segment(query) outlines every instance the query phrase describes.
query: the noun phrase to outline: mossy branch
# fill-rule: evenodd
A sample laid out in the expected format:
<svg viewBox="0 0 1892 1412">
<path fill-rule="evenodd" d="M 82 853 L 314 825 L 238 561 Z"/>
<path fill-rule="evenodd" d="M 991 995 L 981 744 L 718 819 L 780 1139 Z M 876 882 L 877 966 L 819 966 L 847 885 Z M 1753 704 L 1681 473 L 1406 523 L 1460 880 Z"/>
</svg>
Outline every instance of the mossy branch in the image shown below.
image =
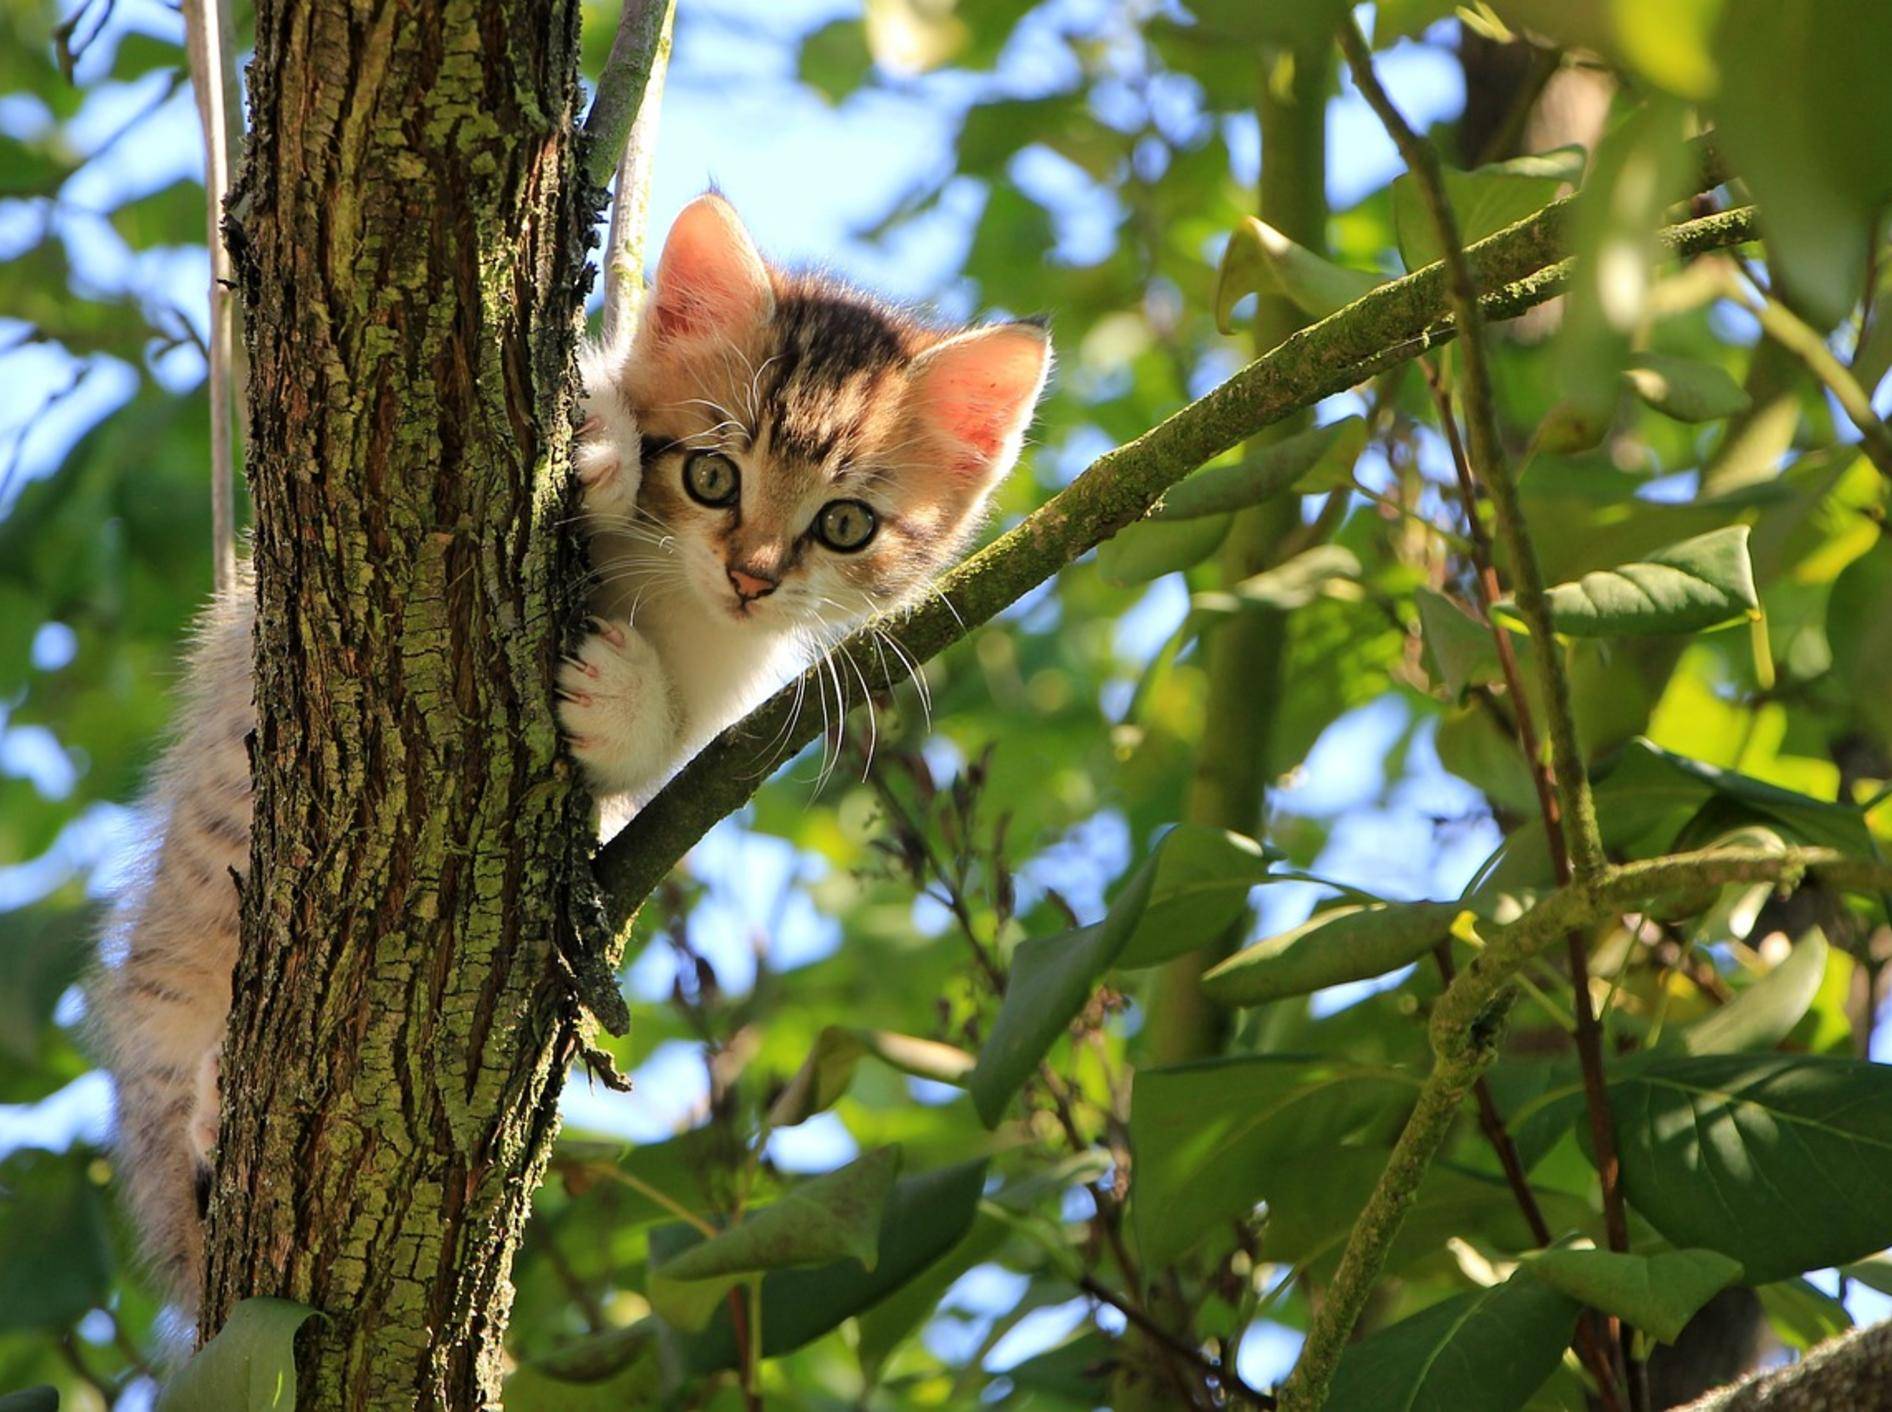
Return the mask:
<svg viewBox="0 0 1892 1412">
<path fill-rule="evenodd" d="M 1138 438 L 1105 454 L 1025 520 L 943 578 L 934 594 L 916 610 L 878 627 L 893 635 L 916 663 L 929 659 L 1112 534 L 1145 515 L 1171 485 L 1205 462 L 1278 420 L 1450 340 L 1440 264 L 1433 265 L 1376 289 L 1272 350 Z M 818 732 L 817 722 L 795 719 L 793 683 L 705 747 L 593 860 L 609 926 L 620 934 L 643 900 L 707 830 L 751 798 L 775 763 L 808 743 Z M 1566 198 L 1472 246 L 1467 253 L 1482 284 L 1493 291 L 1481 301 L 1488 318 L 1509 318 L 1562 292 L 1570 271 L 1561 250 L 1572 203 Z M 1758 226 L 1750 207 L 1668 227 L 1660 236 L 1667 253 L 1680 257 L 1754 240 Z M 884 656 L 870 635 L 858 634 L 840 647 L 865 690 L 890 690 L 904 678 L 904 665 Z M 818 692 L 817 669 L 811 669 L 800 689 Z"/>
<path fill-rule="evenodd" d="M 1837 888 L 1866 892 L 1892 888 L 1892 866 L 1825 848 L 1800 848 L 1777 852 L 1748 848 L 1714 848 L 1609 867 L 1596 879 L 1574 881 L 1546 896 L 1516 921 L 1483 931 L 1484 947 L 1435 1002 L 1428 1027 L 1436 1061 L 1375 1189 L 1353 1227 L 1337 1270 L 1314 1312 L 1302 1353 L 1280 1395 L 1283 1412 L 1311 1412 L 1320 1407 L 1354 1326 L 1380 1274 L 1387 1251 L 1429 1165 L 1446 1138 L 1464 1097 L 1494 1058 L 1517 973 L 1542 950 L 1570 934 L 1606 923 L 1672 889 L 1766 882 L 1790 889 L 1809 875 Z"/>
<path fill-rule="evenodd" d="M 618 167 L 636 123 L 644 111 L 646 97 L 654 78 L 660 95 L 663 65 L 667 58 L 675 0 L 624 0 L 617 29 L 583 126 L 588 146 L 584 159 L 587 178 L 594 187 L 603 188 Z"/>
</svg>

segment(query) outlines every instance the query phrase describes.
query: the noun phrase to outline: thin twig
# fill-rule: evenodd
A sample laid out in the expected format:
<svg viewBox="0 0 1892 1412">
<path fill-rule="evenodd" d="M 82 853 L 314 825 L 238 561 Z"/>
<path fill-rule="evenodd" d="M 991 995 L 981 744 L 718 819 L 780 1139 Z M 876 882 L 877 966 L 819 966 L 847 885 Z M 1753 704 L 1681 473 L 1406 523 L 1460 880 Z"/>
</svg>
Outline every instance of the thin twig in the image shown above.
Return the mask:
<svg viewBox="0 0 1892 1412">
<path fill-rule="evenodd" d="M 185 0 L 184 11 L 187 50 L 205 150 L 206 236 L 211 268 L 209 292 L 208 388 L 211 417 L 213 584 L 218 593 L 229 591 L 235 580 L 235 453 L 233 414 L 236 361 L 236 317 L 231 260 L 222 235 L 222 214 L 230 186 L 232 154 L 240 137 L 240 121 L 229 99 L 235 90 L 228 0 Z"/>
<path fill-rule="evenodd" d="M 1542 578 L 1499 436 L 1477 283 L 1460 237 L 1437 152 L 1406 121 L 1376 78 L 1370 48 L 1350 14 L 1339 26 L 1339 42 L 1359 90 L 1393 139 L 1421 191 L 1440 245 L 1449 305 L 1459 328 L 1469 452 L 1464 458 L 1487 492 L 1515 575 L 1517 608 L 1535 639 L 1550 736 L 1555 798 L 1539 787 L 1559 887 L 1598 879 L 1607 866 L 1577 735 L 1563 659 L 1557 644 Z M 1602 1188 L 1610 1248 L 1627 1251 L 1627 1234 L 1596 1020 L 1588 992 L 1587 960 L 1582 938 L 1573 932 L 1569 940 L 1579 1051 Z M 1288 1384 L 1290 1405 L 1318 1406 L 1339 1355 L 1331 1331 L 1351 1329 L 1377 1276 L 1380 1259 L 1368 1245 L 1365 1259 L 1342 1263 L 1350 1279 L 1336 1278 L 1318 1315 L 1329 1337 L 1310 1338 Z M 1489 1063 L 1501 1025 L 1487 1025 L 1459 1063 L 1434 1066 L 1448 1080 L 1422 1101 L 1386 1172 L 1417 1183 L 1450 1124 L 1439 1106 L 1449 1099 L 1454 1107 Z M 1378 1211 L 1363 1212 L 1357 1232 L 1379 1224 L 1396 1233 L 1412 1193 L 1394 1189 Z M 1539 759 L 1523 698 L 1513 674 L 1514 713 L 1527 755 Z M 1490 599 L 1496 576 L 1480 574 L 1480 595 Z M 1504 634 L 1497 637 L 1501 662 L 1507 657 Z M 1629 1377 L 1631 1404 L 1637 1406 L 1635 1378 Z"/>
<path fill-rule="evenodd" d="M 1271 1409 L 1277 1406 L 1274 1397 L 1254 1389 L 1243 1380 L 1227 1360 L 1210 1359 L 1200 1348 L 1193 1347 L 1170 1332 L 1130 1300 L 1109 1289 L 1088 1273 L 1077 1281 L 1081 1290 L 1118 1311 L 1133 1326 L 1152 1340 L 1200 1369 L 1230 1393 L 1259 1408 Z"/>
</svg>

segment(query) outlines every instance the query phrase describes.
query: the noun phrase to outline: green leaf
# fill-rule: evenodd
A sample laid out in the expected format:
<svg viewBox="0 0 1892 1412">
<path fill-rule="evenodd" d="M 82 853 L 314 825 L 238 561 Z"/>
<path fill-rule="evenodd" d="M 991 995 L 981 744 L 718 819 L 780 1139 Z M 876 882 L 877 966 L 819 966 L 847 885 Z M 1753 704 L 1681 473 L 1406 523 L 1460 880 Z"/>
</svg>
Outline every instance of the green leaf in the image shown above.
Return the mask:
<svg viewBox="0 0 1892 1412">
<path fill-rule="evenodd" d="M 851 17 L 834 20 L 811 31 L 802 40 L 798 65 L 798 75 L 802 83 L 813 89 L 831 103 L 838 103 L 861 87 L 871 73 L 873 61 L 868 49 L 864 25 L 860 19 Z"/>
<path fill-rule="evenodd" d="M 1305 607 L 1323 594 L 1335 581 L 1354 582 L 1361 576 L 1361 565 L 1355 553 L 1340 544 L 1318 544 L 1271 568 L 1248 577 L 1227 590 L 1207 591 L 1193 595 L 1192 604 L 1198 611 L 1221 614 L 1240 611 L 1247 608 L 1264 608 L 1284 612 Z"/>
<path fill-rule="evenodd" d="M 1573 1331 L 1580 1308 L 1576 1301 L 1520 1269 L 1501 1284 L 1450 1298 L 1348 1346 L 1339 1364 L 1326 1405 L 1327 1412 L 1381 1412 L 1392 1407 L 1407 1412 L 1517 1412 L 1554 1372 Z"/>
<path fill-rule="evenodd" d="M 186 1363 L 159 1400 L 156 1412 L 295 1412 L 296 1380 L 294 1349 L 297 1332 L 310 1317 L 322 1317 L 306 1305 L 274 1298 L 251 1298 L 238 1303 L 221 1330 Z"/>
<path fill-rule="evenodd" d="M 1804 0 L 1727 0 L 1714 47 L 1722 82 L 1709 108 L 1730 165 L 1752 189 L 1770 252 L 1792 299 L 1827 328 L 1842 320 L 1860 294 L 1877 217 L 1892 189 L 1892 146 L 1882 139 L 1892 128 L 1892 87 L 1883 82 L 1882 57 L 1892 50 L 1892 7 L 1866 3 L 1831 13 Z"/>
<path fill-rule="evenodd" d="M 1892 1069 L 1868 1062 L 1806 1055 L 1716 1055 L 1657 1059 L 1633 1067 L 1609 1085 L 1625 1191 L 1638 1212 L 1675 1246 L 1714 1248 L 1740 1261 L 1754 1284 L 1861 1258 L 1892 1244 L 1892 1184 L 1884 1179 L 1892 1164 Z"/>
<path fill-rule="evenodd" d="M 804 1269 L 773 1270 L 763 1277 L 761 1290 L 763 1355 L 780 1357 L 833 1330 L 847 1319 L 879 1308 L 956 1250 L 971 1230 L 984 1185 L 986 1163 L 977 1160 L 899 1179 L 887 1198 L 878 1231 L 878 1260 L 870 1271 L 852 1258 Z M 737 1352 L 726 1314 L 721 1314 L 709 1328 L 682 1340 L 683 1360 L 693 1372 L 706 1373 L 737 1366 Z"/>
<path fill-rule="evenodd" d="M 1464 246 L 1469 245 L 1531 215 L 1553 200 L 1563 186 L 1581 181 L 1586 155 L 1581 147 L 1571 146 L 1464 171 L 1445 172 L 1446 189 Z M 1392 209 L 1399 248 L 1407 270 L 1416 270 L 1441 258 L 1434 223 L 1415 178 L 1408 172 L 1395 179 L 1392 188 Z"/>
<path fill-rule="evenodd" d="M 1130 881 L 1111 905 L 1110 913 L 1127 927 L 1127 935 L 1114 964 L 1127 969 L 1153 965 L 1214 942 L 1243 914 L 1250 888 L 1273 880 L 1269 872 L 1274 854 L 1246 836 L 1204 825 L 1185 823 L 1176 825 L 1159 840 L 1152 855 L 1154 873 L 1146 893 Z"/>
<path fill-rule="evenodd" d="M 1242 948 L 1202 976 L 1203 991 L 1219 1004 L 1249 1007 L 1335 985 L 1380 976 L 1419 958 L 1448 937 L 1453 922 L 1463 909 L 1459 903 L 1415 902 L 1340 906 L 1318 913 L 1297 927 Z"/>
<path fill-rule="evenodd" d="M 1099 978 L 1115 963 L 1133 933 L 1147 903 L 1160 857 L 1158 852 L 1133 871 L 1102 923 L 1022 942 L 1014 952 L 1005 996 L 968 1082 L 976 1110 L 987 1127 L 996 1127 L 1007 1105 L 1084 1004 Z"/>
<path fill-rule="evenodd" d="M 1098 571 L 1107 582 L 1124 586 L 1141 583 L 1192 567 L 1214 554 L 1227 534 L 1230 519 L 1226 514 L 1172 521 L 1149 519 L 1129 525 L 1098 547 Z"/>
<path fill-rule="evenodd" d="M 509 1412 L 621 1412 L 627 1408 L 651 1405 L 658 1400 L 664 1376 L 660 1363 L 659 1321 L 648 1317 L 632 1325 L 611 1329 L 561 1346 L 545 1357 L 521 1363 L 504 1383 L 504 1405 Z"/>
<path fill-rule="evenodd" d="M 1414 1092 L 1414 1080 L 1394 1070 L 1318 1056 L 1254 1055 L 1138 1070 L 1134 1076 L 1130 1119 L 1133 1224 L 1144 1263 L 1155 1269 L 1173 1262 L 1207 1232 L 1247 1213 L 1302 1162 L 1377 1123 L 1395 1119 Z"/>
<path fill-rule="evenodd" d="M 1801 1277 L 1760 1285 L 1756 1290 L 1769 1325 L 1787 1348 L 1804 1353 L 1852 1327 L 1854 1322 L 1844 1305 Z"/>
<path fill-rule="evenodd" d="M 1261 503 L 1293 487 L 1330 489 L 1352 484 L 1352 469 L 1366 442 L 1365 420 L 1351 416 L 1249 451 L 1239 463 L 1207 468 L 1187 478 L 1166 493 L 1151 518 L 1158 521 L 1181 520 L 1228 513 Z"/>
<path fill-rule="evenodd" d="M 823 1029 L 806 1060 L 769 1109 L 769 1122 L 776 1127 L 794 1126 L 832 1106 L 848 1089 L 860 1059 L 871 1054 L 901 1072 L 942 1083 L 963 1084 L 976 1062 L 974 1056 L 949 1044 L 886 1031 L 829 1026 Z"/>
<path fill-rule="evenodd" d="M 1330 42 L 1334 27 L 1345 10 L 1343 0 L 1293 0 L 1289 3 L 1255 4 L 1250 0 L 1193 0 L 1188 8 L 1211 43 L 1234 43 L 1244 47 L 1258 45 L 1304 48 Z"/>
<path fill-rule="evenodd" d="M 1595 1249 L 1554 1248 L 1532 1254 L 1526 1261 L 1535 1276 L 1581 1303 L 1623 1319 L 1668 1344 L 1673 1344 L 1693 1315 L 1719 1291 L 1741 1279 L 1742 1264 L 1715 1251 L 1703 1249 L 1667 1251 L 1648 1256 Z"/>
<path fill-rule="evenodd" d="M 1233 333 L 1233 306 L 1250 293 L 1284 296 L 1311 318 L 1322 318 L 1351 303 L 1385 282 L 1386 277 L 1333 264 L 1256 218 L 1247 217 L 1234 229 L 1222 258 L 1215 287 L 1214 306 L 1218 328 L 1225 334 Z"/>
<path fill-rule="evenodd" d="M 190 178 L 183 178 L 159 190 L 119 206 L 111 212 L 110 221 L 121 236 L 134 250 L 173 246 L 202 245 L 206 238 L 206 197 L 202 183 Z"/>
<path fill-rule="evenodd" d="M 1424 643 L 1432 664 L 1432 675 L 1443 684 L 1454 703 L 1463 699 L 1469 686 L 1497 681 L 1503 675 L 1492 630 L 1454 601 L 1428 587 L 1420 586 L 1415 592 L 1415 602 L 1420 619 Z"/>
<path fill-rule="evenodd" d="M 1633 353 L 1624 378 L 1641 399 L 1658 411 L 1676 420 L 1694 423 L 1713 421 L 1739 415 L 1747 411 L 1752 401 L 1723 367 L 1698 360 L 1653 352 Z"/>
<path fill-rule="evenodd" d="M 81 1148 L 58 1154 L 35 1148 L 20 1148 L 0 1163 L 0 1268 L 16 1276 L 0 1281 L 0 1330 L 27 1328 L 64 1329 L 108 1299 L 113 1271 L 103 1195 L 87 1170 L 91 1157 Z M 17 1278 L 23 1272 L 32 1272 L 31 1279 Z"/>
<path fill-rule="evenodd" d="M 0 199 L 53 195 L 78 164 L 62 151 L 42 141 L 28 142 L 0 133 Z"/>
<path fill-rule="evenodd" d="M 60 1401 L 57 1389 L 47 1384 L 0 1395 L 0 1412 L 58 1412 Z"/>
<path fill-rule="evenodd" d="M 772 1203 L 750 1213 L 740 1222 L 650 1268 L 647 1291 L 653 1307 L 671 1323 L 685 1329 L 701 1328 L 731 1286 L 760 1271 L 849 1259 L 872 1271 L 878 1255 L 881 1218 L 901 1160 L 898 1147 L 877 1148 L 843 1168 L 809 1180 Z"/>
<path fill-rule="evenodd" d="M 1553 586 L 1547 593 L 1554 628 L 1559 633 L 1575 637 L 1693 633 L 1754 617 L 1760 610 L 1748 554 L 1748 526 L 1736 525 L 1704 534 L 1650 554 L 1646 560 L 1588 573 L 1578 580 Z M 1514 626 L 1524 626 L 1514 603 L 1506 599 L 1493 610 Z"/>
<path fill-rule="evenodd" d="M 1771 1049 L 1790 1034 L 1810 1008 L 1819 991 L 1826 969 L 1830 946 L 1817 927 L 1801 938 L 1783 961 L 1759 981 L 1741 991 L 1732 1001 L 1682 1031 L 1683 1047 L 1691 1054 L 1703 1055 Z"/>
</svg>

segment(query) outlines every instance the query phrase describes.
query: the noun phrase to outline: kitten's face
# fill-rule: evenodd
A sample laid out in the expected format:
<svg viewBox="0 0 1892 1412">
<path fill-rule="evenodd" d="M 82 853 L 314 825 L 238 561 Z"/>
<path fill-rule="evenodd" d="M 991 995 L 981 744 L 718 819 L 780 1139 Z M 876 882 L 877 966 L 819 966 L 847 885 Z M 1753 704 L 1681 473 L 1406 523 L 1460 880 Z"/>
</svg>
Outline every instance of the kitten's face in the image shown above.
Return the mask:
<svg viewBox="0 0 1892 1412">
<path fill-rule="evenodd" d="M 709 614 L 768 630 L 837 627 L 912 600 L 949 563 L 974 529 L 989 491 L 1012 466 L 1049 363 L 1046 339 L 1033 325 L 1002 325 L 944 337 L 833 283 L 768 271 L 728 206 L 707 196 L 687 207 L 669 236 L 624 388 L 645 435 L 640 508 L 666 533 L 681 587 Z"/>
</svg>

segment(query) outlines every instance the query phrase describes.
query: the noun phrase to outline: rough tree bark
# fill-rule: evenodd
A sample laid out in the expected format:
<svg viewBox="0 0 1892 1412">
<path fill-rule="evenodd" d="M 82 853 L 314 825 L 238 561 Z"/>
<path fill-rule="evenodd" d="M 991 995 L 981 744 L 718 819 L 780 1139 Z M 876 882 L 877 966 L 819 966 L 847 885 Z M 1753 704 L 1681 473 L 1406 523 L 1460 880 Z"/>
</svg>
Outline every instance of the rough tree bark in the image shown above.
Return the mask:
<svg viewBox="0 0 1892 1412">
<path fill-rule="evenodd" d="M 549 689 L 563 607 L 552 585 L 576 583 L 556 534 L 571 413 L 568 377 L 591 213 L 575 156 L 577 0 L 260 0 L 252 81 L 254 135 L 229 222 L 247 314 L 257 575 L 255 821 L 231 1024 L 202 1330 L 213 1332 L 242 1298 L 275 1294 L 319 1309 L 298 1349 L 303 1405 L 320 1409 L 467 1409 L 497 1405 L 509 1261 L 553 1137 L 559 1083 L 579 1044 L 579 1026 L 558 961 L 586 818 L 559 759 Z"/>
</svg>

